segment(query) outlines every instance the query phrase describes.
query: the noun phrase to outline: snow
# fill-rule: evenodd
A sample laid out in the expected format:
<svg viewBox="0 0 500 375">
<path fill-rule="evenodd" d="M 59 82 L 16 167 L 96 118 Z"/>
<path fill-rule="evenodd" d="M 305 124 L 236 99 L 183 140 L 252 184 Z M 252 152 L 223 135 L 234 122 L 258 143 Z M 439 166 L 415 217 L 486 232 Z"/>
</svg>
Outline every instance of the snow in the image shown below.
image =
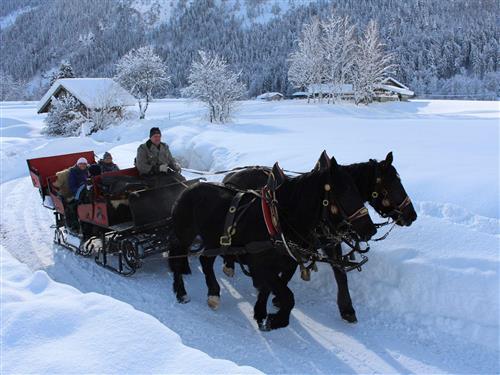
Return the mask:
<svg viewBox="0 0 500 375">
<path fill-rule="evenodd" d="M 10 253 L 0 247 L 2 275 L 1 283 L 2 323 L 2 373 L 88 373 L 92 372 L 107 373 L 142 373 L 146 371 L 157 373 L 203 373 L 248 374 L 261 372 L 246 366 L 242 367 L 226 360 L 214 359 L 202 352 L 184 345 L 178 335 L 154 318 L 133 308 L 129 305 L 96 293 L 83 293 L 73 287 L 53 281 L 45 271 L 32 272 L 27 266 L 14 259 Z"/>
<path fill-rule="evenodd" d="M 36 103 L 10 102 L 1 104 L 2 160 L 0 225 L 4 249 L 29 267 L 35 275 L 41 274 L 48 285 L 66 283 L 85 294 L 68 287 L 78 309 L 72 310 L 71 304 L 53 304 L 50 311 L 59 315 L 71 310 L 69 321 L 81 335 L 91 323 L 100 334 L 94 342 L 112 353 L 110 361 L 94 361 L 101 354 L 86 347 L 85 337 L 47 328 L 30 309 L 38 304 L 27 304 L 16 324 L 25 323 L 33 332 L 34 344 L 24 351 L 34 358 L 45 354 L 49 359 L 58 354 L 54 348 L 82 346 L 81 356 L 96 364 L 76 372 L 118 372 L 113 365 L 124 346 L 147 345 L 147 354 L 158 347 L 146 339 L 139 341 L 137 332 L 162 336 L 171 330 L 181 337 L 183 344 L 222 359 L 270 373 L 499 373 L 499 282 L 500 214 L 498 201 L 499 161 L 499 107 L 497 102 L 447 101 L 418 100 L 366 106 L 315 104 L 300 100 L 273 102 L 243 101 L 231 125 L 213 125 L 202 121 L 203 105 L 183 100 L 162 100 L 151 103 L 146 120 L 130 121 L 85 138 L 56 139 L 39 136 L 43 115 L 35 115 Z M 159 126 L 174 155 L 182 161 L 183 166 L 196 169 L 215 170 L 245 165 L 271 165 L 278 160 L 285 169 L 309 171 L 324 148 L 342 164 L 384 158 L 388 151 L 394 151 L 395 165 L 419 215 L 412 227 L 394 229 L 386 240 L 372 244 L 363 273 L 349 273 L 350 290 L 360 323 L 353 326 L 340 320 L 335 301 L 336 288 L 330 269 L 323 265 L 308 284 L 296 277 L 289 283 L 295 294 L 296 305 L 288 328 L 268 333 L 258 331 L 251 315 L 256 296 L 250 281 L 237 268 L 234 280 L 223 276 L 219 259 L 215 270 L 222 287 L 221 306 L 215 313 L 206 306 L 206 285 L 196 258 L 192 262 L 193 275 L 184 279 L 192 301 L 186 305 L 176 304 L 165 260 L 160 257 L 148 259 L 142 269 L 131 278 L 122 278 L 100 268 L 90 259 L 78 257 L 52 244 L 52 213 L 41 206 L 40 198 L 27 175 L 25 159 L 81 150 L 110 151 L 121 168 L 131 166 L 138 145 L 145 140 L 151 126 Z M 124 311 L 134 319 L 133 326 L 148 325 L 130 332 L 127 324 L 121 329 L 100 318 L 91 321 L 81 305 L 95 303 L 103 308 L 93 309 L 104 316 L 115 309 L 118 316 Z M 26 298 L 30 275 L 15 284 L 8 274 L 17 267 L 10 261 L 4 264 L 2 281 L 16 298 Z M 15 339 L 3 341 L 3 353 L 12 362 L 22 363 Z M 150 359 L 159 366 L 169 353 L 168 349 Z M 61 371 L 75 372 L 63 362 L 54 361 Z M 30 372 L 52 372 L 50 367 L 32 367 Z M 141 358 L 135 365 L 149 363 Z M 374 221 L 380 221 L 371 210 Z"/>
<path fill-rule="evenodd" d="M 5 29 L 13 25 L 16 21 L 17 17 L 32 10 L 34 8 L 30 6 L 28 6 L 18 9 L 3 17 L 0 17 L 0 29 Z"/>
<path fill-rule="evenodd" d="M 256 98 L 259 99 L 263 100 L 267 100 L 275 96 L 278 96 L 283 97 L 283 94 L 282 94 L 278 92 L 267 92 L 257 96 Z"/>
<path fill-rule="evenodd" d="M 410 97 L 414 96 L 414 92 L 408 89 L 401 88 L 394 86 L 385 84 L 381 84 L 376 87 L 389 91 L 390 92 L 398 93 L 403 95 L 410 96 Z"/>
<path fill-rule="evenodd" d="M 308 87 L 308 93 L 311 94 L 316 94 L 320 93 L 325 94 L 331 93 L 335 90 L 343 94 L 353 94 L 354 92 L 353 85 L 351 84 L 345 84 L 341 85 L 337 90 L 337 87 L 333 84 L 329 84 L 323 83 L 325 84 L 313 84 Z"/>
<path fill-rule="evenodd" d="M 108 78 L 65 78 L 57 80 L 45 94 L 38 104 L 37 111 L 41 111 L 52 97 L 56 93 L 60 87 L 64 88 L 79 100 L 83 104 L 88 108 L 92 109 L 96 108 L 100 108 L 105 104 L 111 107 L 116 106 L 133 106 L 136 102 L 135 98 L 122 87 L 112 79 Z"/>
</svg>

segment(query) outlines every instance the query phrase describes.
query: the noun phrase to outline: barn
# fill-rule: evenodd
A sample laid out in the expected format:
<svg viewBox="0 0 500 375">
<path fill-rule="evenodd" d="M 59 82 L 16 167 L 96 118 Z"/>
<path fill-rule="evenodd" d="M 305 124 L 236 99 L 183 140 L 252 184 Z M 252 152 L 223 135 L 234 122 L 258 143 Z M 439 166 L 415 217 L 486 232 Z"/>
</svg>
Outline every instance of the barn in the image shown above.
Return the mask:
<svg viewBox="0 0 500 375">
<path fill-rule="evenodd" d="M 57 98 L 70 95 L 77 99 L 80 104 L 80 111 L 84 116 L 91 110 L 98 111 L 104 109 L 115 112 L 119 116 L 123 115 L 124 106 L 134 106 L 136 102 L 135 98 L 125 89 L 112 79 L 108 78 L 64 78 L 56 80 L 39 102 L 37 109 L 37 114 L 45 113 L 50 110 L 52 97 Z"/>
</svg>

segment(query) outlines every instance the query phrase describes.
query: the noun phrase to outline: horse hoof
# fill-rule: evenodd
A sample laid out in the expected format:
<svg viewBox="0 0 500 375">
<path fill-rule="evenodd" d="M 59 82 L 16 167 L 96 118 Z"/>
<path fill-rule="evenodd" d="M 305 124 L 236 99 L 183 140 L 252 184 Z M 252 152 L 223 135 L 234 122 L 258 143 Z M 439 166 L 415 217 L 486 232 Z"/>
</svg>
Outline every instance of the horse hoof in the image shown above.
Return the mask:
<svg viewBox="0 0 500 375">
<path fill-rule="evenodd" d="M 263 331 L 268 331 L 281 328 L 287 327 L 289 324 L 288 320 L 280 319 L 277 314 L 268 314 L 264 324 L 262 324 L 262 328 L 261 329 L 261 324 L 259 324 L 259 328 Z"/>
<path fill-rule="evenodd" d="M 358 322 L 357 318 L 355 314 L 356 313 L 343 313 L 345 314 L 341 314 L 343 320 L 348 321 L 346 322 L 354 324 Z"/>
<path fill-rule="evenodd" d="M 187 295 L 179 296 L 177 297 L 177 301 L 182 304 L 186 304 L 186 303 L 190 302 L 190 297 L 186 294 Z"/>
<path fill-rule="evenodd" d="M 228 277 L 234 277 L 235 272 L 234 269 L 235 268 L 226 267 L 224 264 L 223 269 L 223 273 Z"/>
<path fill-rule="evenodd" d="M 209 307 L 213 310 L 217 310 L 220 304 L 220 298 L 219 296 L 211 295 L 213 296 L 208 296 L 207 303 Z"/>
<path fill-rule="evenodd" d="M 267 320 L 258 322 L 258 326 L 259 330 L 263 332 L 267 332 L 271 330 L 270 323 L 269 325 L 269 320 L 265 319 Z"/>
</svg>

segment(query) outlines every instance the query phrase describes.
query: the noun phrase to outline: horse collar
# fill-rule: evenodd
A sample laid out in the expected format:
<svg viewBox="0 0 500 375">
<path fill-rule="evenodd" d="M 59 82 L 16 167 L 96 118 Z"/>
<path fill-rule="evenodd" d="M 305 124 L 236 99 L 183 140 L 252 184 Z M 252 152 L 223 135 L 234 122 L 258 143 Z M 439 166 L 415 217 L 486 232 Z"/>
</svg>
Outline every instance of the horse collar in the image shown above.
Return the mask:
<svg viewBox="0 0 500 375">
<path fill-rule="evenodd" d="M 281 232 L 278 213 L 276 205 L 275 192 L 266 187 L 263 187 L 261 193 L 261 204 L 264 221 L 268 232 L 271 238 L 275 238 L 279 236 Z"/>
</svg>

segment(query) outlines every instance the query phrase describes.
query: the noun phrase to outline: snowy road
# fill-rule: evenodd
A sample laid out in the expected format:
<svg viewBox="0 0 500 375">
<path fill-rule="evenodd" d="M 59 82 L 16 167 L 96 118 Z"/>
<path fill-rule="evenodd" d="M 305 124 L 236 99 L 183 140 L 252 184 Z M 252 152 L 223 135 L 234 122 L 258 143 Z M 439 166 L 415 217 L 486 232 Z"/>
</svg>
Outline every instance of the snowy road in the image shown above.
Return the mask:
<svg viewBox="0 0 500 375">
<path fill-rule="evenodd" d="M 184 344 L 201 350 L 216 358 L 228 359 L 240 365 L 249 365 L 268 373 L 495 373 L 495 350 L 487 351 L 471 343 L 462 343 L 455 337 L 439 334 L 431 335 L 426 327 L 410 326 L 396 315 L 361 306 L 353 293 L 354 302 L 360 322 L 354 326 L 340 320 L 335 303 L 332 273 L 324 267 L 312 277 L 320 280 L 309 285 L 297 280 L 292 281 L 297 303 L 289 328 L 267 333 L 258 331 L 252 317 L 252 307 L 256 296 L 250 281 L 239 271 L 235 279 L 228 279 L 219 271 L 222 289 L 222 303 L 219 311 L 213 312 L 205 304 L 205 286 L 197 260 L 192 260 L 193 276 L 185 278 L 193 301 L 186 305 L 178 305 L 171 290 L 171 279 L 167 272 L 166 262 L 160 258 L 149 260 L 143 269 L 131 278 L 123 278 L 100 268 L 90 259 L 84 259 L 52 244 L 51 212 L 41 206 L 38 194 L 27 177 L 2 184 L 3 213 L 1 227 L 4 246 L 19 260 L 34 269 L 45 269 L 54 280 L 69 284 L 85 292 L 96 292 L 127 302 L 137 309 L 152 315 L 181 336 Z M 350 280 L 364 278 L 364 273 L 352 273 Z M 331 284 L 322 289 L 317 288 L 326 283 Z M 420 221 L 435 220 L 423 217 Z"/>
</svg>

